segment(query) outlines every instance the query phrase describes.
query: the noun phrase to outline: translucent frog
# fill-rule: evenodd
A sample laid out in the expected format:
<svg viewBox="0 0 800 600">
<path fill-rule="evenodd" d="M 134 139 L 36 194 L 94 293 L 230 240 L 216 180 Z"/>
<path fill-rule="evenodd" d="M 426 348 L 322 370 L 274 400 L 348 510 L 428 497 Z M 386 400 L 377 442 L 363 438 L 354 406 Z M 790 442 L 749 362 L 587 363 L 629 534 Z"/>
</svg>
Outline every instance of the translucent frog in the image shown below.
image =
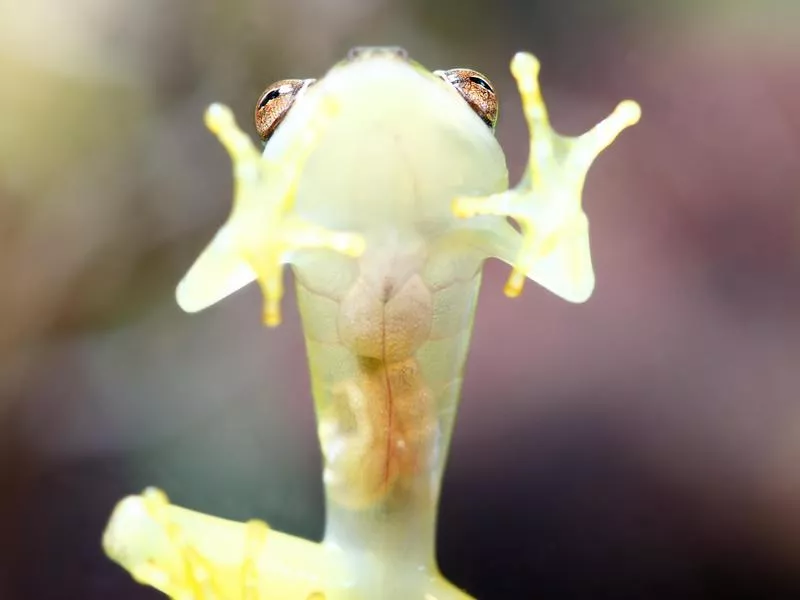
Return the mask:
<svg viewBox="0 0 800 600">
<path fill-rule="evenodd" d="M 140 580 L 175 598 L 333 600 L 443 600 L 471 598 L 440 575 L 435 558 L 435 526 L 440 483 L 457 408 L 483 262 L 496 257 L 512 266 L 504 293 L 517 297 L 527 277 L 569 302 L 587 301 L 594 288 L 588 222 L 580 201 L 584 180 L 594 158 L 641 115 L 637 103 L 627 100 L 595 128 L 577 138 L 560 137 L 550 126 L 538 83 L 539 64 L 531 54 L 519 53 L 511 60 L 531 138 L 528 165 L 519 185 L 509 189 L 505 157 L 493 134 L 499 106 L 492 83 L 479 72 L 463 68 L 429 72 L 397 48 L 356 48 L 321 79 L 286 79 L 269 86 L 256 104 L 254 124 L 264 144 L 263 154 L 237 126 L 229 108 L 216 104 L 207 109 L 206 122 L 232 156 L 235 183 L 234 204 L 229 218 L 178 286 L 177 301 L 188 313 L 201 310 L 256 280 L 264 293 L 263 322 L 269 327 L 280 324 L 284 265 L 292 268 L 306 344 L 324 468 L 327 513 L 325 538 L 317 544 L 274 531 L 261 522 L 233 523 L 170 505 L 164 493 L 153 489 L 120 502 L 103 539 L 107 553 Z"/>
</svg>

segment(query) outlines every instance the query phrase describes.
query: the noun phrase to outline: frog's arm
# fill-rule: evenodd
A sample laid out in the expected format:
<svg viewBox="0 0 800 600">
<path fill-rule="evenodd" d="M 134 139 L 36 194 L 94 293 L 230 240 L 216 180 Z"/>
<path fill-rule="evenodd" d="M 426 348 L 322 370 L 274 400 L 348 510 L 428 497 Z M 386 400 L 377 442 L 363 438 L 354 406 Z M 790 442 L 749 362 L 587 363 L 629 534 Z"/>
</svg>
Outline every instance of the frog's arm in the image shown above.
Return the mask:
<svg viewBox="0 0 800 600">
<path fill-rule="evenodd" d="M 529 160 L 524 176 L 516 188 L 486 197 L 467 197 L 454 199 L 453 209 L 456 215 L 465 218 L 477 215 L 496 215 L 510 217 L 520 225 L 521 235 L 493 236 L 490 250 L 495 256 L 512 265 L 513 270 L 505 287 L 506 296 L 515 297 L 521 293 L 525 277 L 530 278 L 557 295 L 571 302 L 584 302 L 592 294 L 595 281 L 590 252 L 587 218 L 581 203 L 582 191 L 587 172 L 597 155 L 613 141 L 621 131 L 639 120 L 641 111 L 638 104 L 631 100 L 622 101 L 610 116 L 583 135 L 573 138 L 561 136 L 551 128 L 538 81 L 539 61 L 529 53 L 518 53 L 511 62 L 512 72 L 518 83 L 530 136 Z"/>
<path fill-rule="evenodd" d="M 280 302 L 283 296 L 282 265 L 290 260 L 293 252 L 303 249 L 326 248 L 351 256 L 359 256 L 364 250 L 364 240 L 359 234 L 329 231 L 305 220 L 293 213 L 296 189 L 300 172 L 325 122 L 336 109 L 332 104 L 323 102 L 316 117 L 294 143 L 287 148 L 277 161 L 261 155 L 247 135 L 236 126 L 232 112 L 228 107 L 216 103 L 206 111 L 206 125 L 216 134 L 231 156 L 233 162 L 235 192 L 233 209 L 228 221 L 220 230 L 178 286 L 177 301 L 186 312 L 196 312 L 220 300 L 256 279 L 261 285 L 265 301 L 263 315 L 264 323 L 272 327 L 280 323 Z"/>
</svg>

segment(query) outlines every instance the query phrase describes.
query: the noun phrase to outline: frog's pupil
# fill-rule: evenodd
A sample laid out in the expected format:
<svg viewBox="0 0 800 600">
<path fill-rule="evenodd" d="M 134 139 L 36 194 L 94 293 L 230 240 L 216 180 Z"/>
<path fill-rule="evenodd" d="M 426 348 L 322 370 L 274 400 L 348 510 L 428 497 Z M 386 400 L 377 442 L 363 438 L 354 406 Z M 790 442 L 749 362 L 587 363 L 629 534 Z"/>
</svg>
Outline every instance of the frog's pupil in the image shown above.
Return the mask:
<svg viewBox="0 0 800 600">
<path fill-rule="evenodd" d="M 276 98 L 280 95 L 279 89 L 274 89 L 267 93 L 264 97 L 260 103 L 258 108 L 263 108 L 267 103 Z"/>
<path fill-rule="evenodd" d="M 488 82 L 481 78 L 473 76 L 470 76 L 469 79 L 471 82 L 475 83 L 480 86 L 491 92 L 493 92 L 493 90 L 489 84 L 488 83 Z"/>
</svg>

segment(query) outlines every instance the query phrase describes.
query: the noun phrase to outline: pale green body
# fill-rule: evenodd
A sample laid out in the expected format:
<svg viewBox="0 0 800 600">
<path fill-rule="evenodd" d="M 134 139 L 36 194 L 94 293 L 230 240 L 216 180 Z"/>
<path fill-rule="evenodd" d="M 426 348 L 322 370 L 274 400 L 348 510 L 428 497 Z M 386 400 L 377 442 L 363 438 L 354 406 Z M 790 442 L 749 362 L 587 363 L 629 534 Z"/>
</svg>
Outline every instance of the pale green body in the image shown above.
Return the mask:
<svg viewBox="0 0 800 600">
<path fill-rule="evenodd" d="M 206 122 L 232 155 L 236 190 L 232 215 L 177 288 L 178 303 L 189 312 L 201 310 L 256 279 L 264 292 L 264 323 L 278 325 L 283 294 L 282 265 L 292 265 L 305 335 L 324 466 L 327 518 L 326 536 L 320 545 L 275 532 L 258 523 L 235 524 L 171 506 L 163 494 L 153 491 L 121 502 L 104 536 L 105 551 L 137 577 L 177 598 L 303 600 L 453 600 L 469 598 L 439 575 L 435 559 L 435 522 L 440 483 L 456 412 L 484 259 L 496 256 L 514 267 L 505 289 L 508 296 L 518 296 L 526 276 L 573 303 L 587 300 L 594 287 L 586 216 L 580 198 L 584 178 L 593 158 L 640 115 L 637 104 L 627 101 L 593 130 L 577 138 L 563 138 L 551 130 L 538 86 L 538 61 L 522 52 L 512 62 L 531 136 L 529 165 L 519 186 L 509 190 L 504 156 L 490 129 L 450 84 L 393 52 L 376 49 L 335 66 L 323 79 L 301 92 L 261 155 L 235 123 L 230 109 L 216 104 L 207 111 Z"/>
</svg>

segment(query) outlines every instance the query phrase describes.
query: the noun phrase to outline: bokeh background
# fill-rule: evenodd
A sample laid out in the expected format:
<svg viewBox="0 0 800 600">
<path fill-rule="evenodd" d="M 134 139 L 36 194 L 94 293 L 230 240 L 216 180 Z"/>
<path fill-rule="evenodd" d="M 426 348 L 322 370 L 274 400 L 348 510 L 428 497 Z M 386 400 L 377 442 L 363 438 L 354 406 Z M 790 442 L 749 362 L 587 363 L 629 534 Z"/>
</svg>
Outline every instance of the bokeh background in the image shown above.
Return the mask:
<svg viewBox="0 0 800 600">
<path fill-rule="evenodd" d="M 259 293 L 251 288 L 196 316 L 183 315 L 173 302 L 174 285 L 228 213 L 231 198 L 229 158 L 202 125 L 202 111 L 212 100 L 230 103 L 245 124 L 263 87 L 280 78 L 319 76 L 353 45 L 400 44 L 429 68 L 473 66 L 493 79 L 502 100 L 498 137 L 507 151 L 512 179 L 519 178 L 526 153 L 526 133 L 507 64 L 515 50 L 531 49 L 543 60 L 543 86 L 556 127 L 567 133 L 583 132 L 627 96 L 640 100 L 645 117 L 603 155 L 589 175 L 585 199 L 593 236 L 598 288 L 588 305 L 572 306 L 532 285 L 514 302 L 501 295 L 507 266 L 488 263 L 442 504 L 439 559 L 446 574 L 482 600 L 521 598 L 598 599 L 800 599 L 800 23 L 800 4 L 793 0 L 647 2 L 640 0 L 293 0 L 0 0 L 0 599 L 157 599 L 101 555 L 101 530 L 116 500 L 152 484 L 165 489 L 175 503 L 242 521 L 255 515 L 290 533 L 318 538 L 323 525 L 320 467 L 299 322 L 291 293 L 285 303 L 286 321 L 276 332 L 258 327 Z"/>
</svg>

